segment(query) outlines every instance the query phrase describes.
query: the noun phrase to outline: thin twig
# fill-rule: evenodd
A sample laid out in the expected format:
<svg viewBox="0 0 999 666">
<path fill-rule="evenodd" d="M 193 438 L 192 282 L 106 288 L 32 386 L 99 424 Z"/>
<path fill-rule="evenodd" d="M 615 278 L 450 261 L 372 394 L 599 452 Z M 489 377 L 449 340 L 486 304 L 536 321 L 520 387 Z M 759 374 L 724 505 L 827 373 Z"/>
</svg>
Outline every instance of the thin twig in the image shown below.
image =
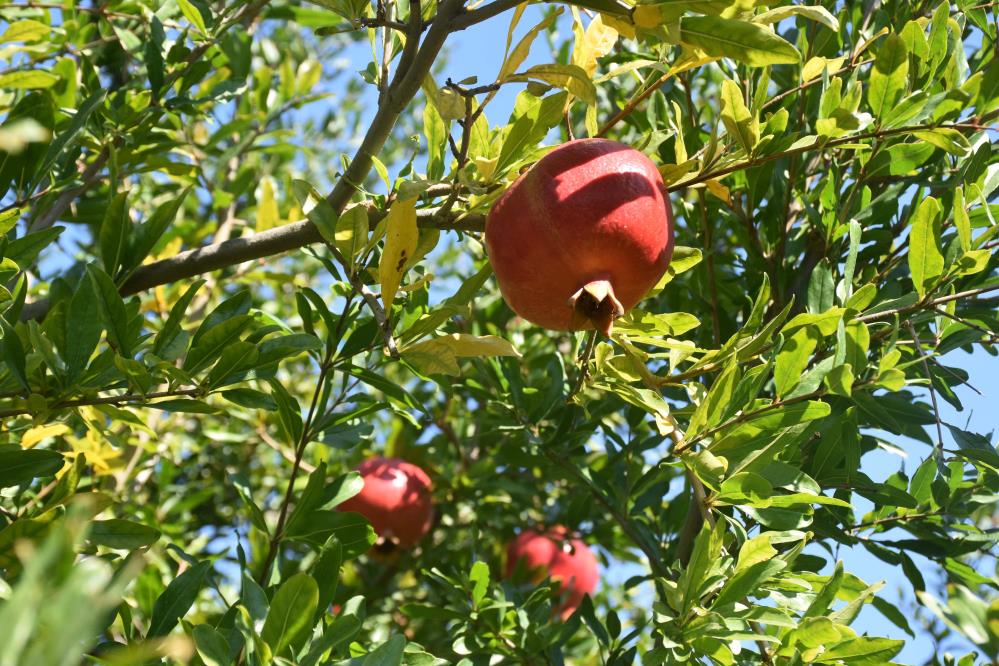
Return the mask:
<svg viewBox="0 0 999 666">
<path fill-rule="evenodd" d="M 851 533 L 872 527 L 898 522 L 907 522 L 924 518 L 938 516 L 942 512 L 936 511 L 928 512 L 900 515 L 892 516 L 858 524 L 846 529 Z"/>
<path fill-rule="evenodd" d="M 952 301 L 965 299 L 999 290 L 999 284 L 996 284 L 988 286 L 964 291 L 930 300 L 925 302 L 921 301 L 909 306 L 889 309 L 854 318 L 854 321 L 863 322 L 867 322 L 906 314 Z"/>
<path fill-rule="evenodd" d="M 828 149 L 868 139 L 898 135 L 927 130 L 942 128 L 977 131 L 989 129 L 986 125 L 975 123 L 953 123 L 951 124 L 926 124 L 879 130 L 865 133 L 851 135 L 823 142 L 820 140 L 794 149 L 757 157 L 746 161 L 739 162 L 711 171 L 705 171 L 687 180 L 678 182 L 670 186 L 670 191 L 682 188 L 687 188 L 740 171 L 789 156 L 817 149 Z"/>
<path fill-rule="evenodd" d="M 579 358 L 579 374 L 576 383 L 566 399 L 567 404 L 574 398 L 582 388 L 588 376 L 588 366 L 594 349 L 598 331 L 594 330 L 588 334 L 586 344 L 583 352 Z"/>
<path fill-rule="evenodd" d="M 967 327 L 980 332 L 991 341 L 994 342 L 998 339 L 995 333 L 970 322 L 963 318 L 957 316 L 935 306 L 931 307 L 931 309 L 939 314 L 951 319 Z"/>
<path fill-rule="evenodd" d="M 937 400 L 936 391 L 933 385 L 933 378 L 922 347 L 911 320 L 908 320 L 907 326 L 912 336 L 914 345 L 919 357 L 922 362 L 923 368 L 927 378 L 930 395 L 936 423 L 936 428 L 938 436 L 937 450 L 939 456 L 943 446 L 943 440 L 942 425 Z"/>
</svg>

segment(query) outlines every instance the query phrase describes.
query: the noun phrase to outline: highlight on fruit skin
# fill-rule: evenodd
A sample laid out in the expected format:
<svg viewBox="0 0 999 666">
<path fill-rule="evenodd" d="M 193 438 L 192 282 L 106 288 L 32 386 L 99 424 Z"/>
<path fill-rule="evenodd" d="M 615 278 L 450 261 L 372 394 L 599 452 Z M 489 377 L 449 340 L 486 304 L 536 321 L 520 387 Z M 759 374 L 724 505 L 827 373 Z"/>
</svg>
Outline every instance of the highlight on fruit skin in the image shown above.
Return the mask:
<svg viewBox="0 0 999 666">
<path fill-rule="evenodd" d="M 363 462 L 357 469 L 365 482 L 361 492 L 339 505 L 338 510 L 361 513 L 370 523 L 379 537 L 373 551 L 386 556 L 400 549 L 411 548 L 430 531 L 433 521 L 432 482 L 426 472 L 416 465 L 397 458 L 374 457 Z"/>
<path fill-rule="evenodd" d="M 614 320 L 636 305 L 665 274 L 673 251 L 674 225 L 670 203 L 657 167 L 644 154 L 623 144 L 605 139 L 582 139 L 565 143 L 548 153 L 521 176 L 496 200 L 487 218 L 485 230 L 486 249 L 504 299 L 515 313 L 532 323 L 553 330 L 599 330 L 609 336 Z"/>
<path fill-rule="evenodd" d="M 556 610 L 564 621 L 577 609 L 586 594 L 594 594 L 599 581 L 599 568 L 594 552 L 581 540 L 573 537 L 564 526 L 554 526 L 546 530 L 526 529 L 507 545 L 506 578 L 511 579 L 522 573 L 528 574 L 530 580 L 537 583 L 548 577 L 561 584 L 561 601 Z"/>
</svg>

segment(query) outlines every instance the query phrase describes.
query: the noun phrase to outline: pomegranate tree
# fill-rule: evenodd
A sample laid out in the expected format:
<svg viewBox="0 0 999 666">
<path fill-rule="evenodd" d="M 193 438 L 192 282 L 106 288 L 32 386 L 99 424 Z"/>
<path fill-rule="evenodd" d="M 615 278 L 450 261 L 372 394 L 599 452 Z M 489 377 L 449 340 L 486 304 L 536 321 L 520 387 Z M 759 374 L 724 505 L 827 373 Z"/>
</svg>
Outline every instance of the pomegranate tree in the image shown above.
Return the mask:
<svg viewBox="0 0 999 666">
<path fill-rule="evenodd" d="M 514 312 L 537 325 L 556 330 L 597 329 L 609 335 L 614 319 L 636 305 L 666 272 L 672 253 L 674 232 L 670 204 L 658 169 L 644 154 L 618 142 L 601 139 L 584 139 L 567 142 L 547 154 L 514 182 L 494 204 L 485 224 L 486 249 L 504 298 Z"/>
</svg>

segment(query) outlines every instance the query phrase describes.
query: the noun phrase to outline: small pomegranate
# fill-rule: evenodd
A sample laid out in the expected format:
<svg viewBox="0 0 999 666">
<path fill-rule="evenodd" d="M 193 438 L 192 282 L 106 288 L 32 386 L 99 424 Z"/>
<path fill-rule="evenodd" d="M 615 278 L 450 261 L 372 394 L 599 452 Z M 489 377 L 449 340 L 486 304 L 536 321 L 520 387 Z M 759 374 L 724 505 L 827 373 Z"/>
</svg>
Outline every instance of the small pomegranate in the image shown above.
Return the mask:
<svg viewBox="0 0 999 666">
<path fill-rule="evenodd" d="M 567 619 L 582 602 L 584 595 L 594 593 L 600 576 L 596 557 L 583 541 L 571 537 L 563 526 L 555 526 L 544 532 L 533 530 L 525 530 L 507 546 L 506 578 L 511 578 L 520 566 L 531 574 L 536 583 L 548 577 L 561 583 L 563 600 L 558 610 L 562 619 Z"/>
<path fill-rule="evenodd" d="M 430 478 L 420 467 L 396 458 L 375 457 L 366 461 L 357 468 L 364 481 L 364 486 L 360 493 L 339 505 L 340 510 L 360 513 L 368 520 L 379 537 L 376 550 L 384 553 L 400 548 L 409 548 L 416 544 L 431 528 L 433 513 Z"/>
<path fill-rule="evenodd" d="M 608 336 L 614 319 L 636 305 L 665 273 L 672 255 L 674 230 L 670 204 L 658 169 L 644 154 L 618 142 L 601 139 L 584 139 L 567 142 L 547 154 L 514 182 L 494 204 L 485 224 L 486 249 L 504 298 L 514 312 L 537 325 L 556 330 L 598 329 Z"/>
</svg>

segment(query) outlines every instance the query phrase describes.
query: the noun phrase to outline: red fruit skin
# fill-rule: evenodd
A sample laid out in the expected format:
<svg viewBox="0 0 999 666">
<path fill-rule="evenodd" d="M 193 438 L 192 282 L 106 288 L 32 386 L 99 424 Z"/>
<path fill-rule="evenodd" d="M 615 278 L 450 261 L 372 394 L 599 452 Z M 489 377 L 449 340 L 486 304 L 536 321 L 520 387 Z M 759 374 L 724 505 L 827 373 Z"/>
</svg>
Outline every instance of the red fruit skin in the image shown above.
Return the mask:
<svg viewBox="0 0 999 666">
<path fill-rule="evenodd" d="M 398 547 L 411 548 L 432 528 L 433 508 L 431 494 L 432 483 L 428 475 L 419 467 L 399 459 L 376 457 L 363 462 L 357 470 L 364 480 L 364 486 L 360 493 L 339 505 L 338 510 L 356 512 L 365 516 L 380 537 L 398 539 Z"/>
<path fill-rule="evenodd" d="M 535 581 L 539 582 L 547 576 L 561 582 L 564 599 L 558 610 L 562 619 L 567 619 L 581 603 L 586 594 L 593 594 L 599 581 L 599 569 L 595 555 L 582 540 L 570 538 L 565 527 L 557 526 L 544 532 L 525 530 L 507 546 L 506 578 L 511 578 L 520 566 L 526 571 L 533 572 Z"/>
<path fill-rule="evenodd" d="M 582 139 L 565 143 L 550 152 L 516 180 L 494 204 L 486 221 L 485 235 L 487 252 L 506 303 L 520 316 L 540 326 L 555 330 L 570 330 L 573 310 L 569 299 L 589 281 L 608 279 L 625 311 L 635 306 L 665 273 L 672 255 L 674 231 L 672 212 L 659 171 L 645 155 L 621 143 L 602 139 Z"/>
</svg>

